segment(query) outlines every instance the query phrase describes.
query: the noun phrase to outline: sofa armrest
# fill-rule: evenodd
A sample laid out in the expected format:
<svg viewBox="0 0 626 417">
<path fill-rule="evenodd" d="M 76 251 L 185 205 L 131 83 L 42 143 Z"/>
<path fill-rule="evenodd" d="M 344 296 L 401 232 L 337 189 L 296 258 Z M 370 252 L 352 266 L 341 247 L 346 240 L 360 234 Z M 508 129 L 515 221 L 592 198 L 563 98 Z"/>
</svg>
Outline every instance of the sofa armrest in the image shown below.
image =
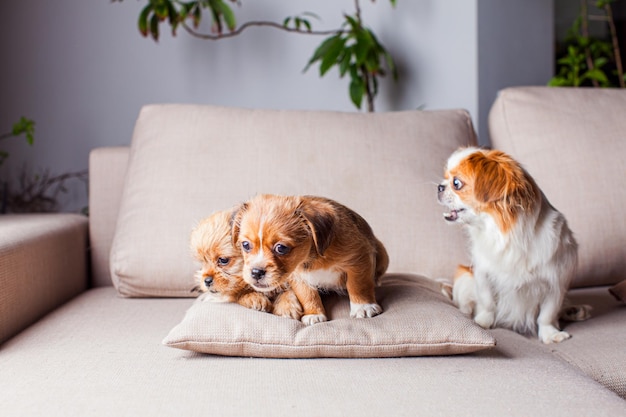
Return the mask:
<svg viewBox="0 0 626 417">
<path fill-rule="evenodd" d="M 0 344 L 7 340 L 52 310 L 85 290 L 88 286 L 87 265 L 88 220 L 84 216 L 73 214 L 30 214 L 28 215 L 0 215 Z"/>
</svg>

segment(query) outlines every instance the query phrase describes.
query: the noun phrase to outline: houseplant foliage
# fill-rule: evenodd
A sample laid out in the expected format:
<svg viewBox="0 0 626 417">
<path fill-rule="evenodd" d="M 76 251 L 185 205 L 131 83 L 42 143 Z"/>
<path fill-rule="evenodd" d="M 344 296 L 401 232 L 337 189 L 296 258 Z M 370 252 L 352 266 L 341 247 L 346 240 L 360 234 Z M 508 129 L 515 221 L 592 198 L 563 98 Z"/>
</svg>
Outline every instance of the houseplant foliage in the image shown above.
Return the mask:
<svg viewBox="0 0 626 417">
<path fill-rule="evenodd" d="M 17 122 L 13 124 L 12 129 L 8 132 L 0 134 L 0 141 L 16 137 L 24 136 L 28 144 L 32 146 L 34 140 L 35 122 L 22 116 Z M 6 211 L 9 197 L 8 186 L 8 181 L 0 176 L 0 213 L 5 213 Z M 0 149 L 0 168 L 9 156 L 9 152 Z"/>
<path fill-rule="evenodd" d="M 51 175 L 48 170 L 38 173 L 32 173 L 24 166 L 19 175 L 17 183 L 10 188 L 8 178 L 0 178 L 0 213 L 54 212 L 60 209 L 59 198 L 60 194 L 68 192 L 67 182 L 75 178 L 86 184 L 87 180 L 87 171 L 74 172 L 57 175 Z M 0 135 L 0 141 L 11 138 L 24 137 L 27 143 L 32 146 L 35 138 L 35 121 L 22 116 L 12 127 L 10 131 Z M 0 149 L 0 168 L 9 156 L 8 152 Z"/>
<path fill-rule="evenodd" d="M 32 146 L 34 142 L 35 122 L 32 120 L 25 117 L 21 117 L 17 122 L 13 124 L 11 131 L 4 133 L 0 134 L 0 141 L 3 140 L 14 137 L 19 137 L 23 135 L 26 140 L 28 144 Z M 0 149 L 0 167 L 9 155 L 6 151 Z"/>
<path fill-rule="evenodd" d="M 379 41 L 372 30 L 365 26 L 362 19 L 359 0 L 354 0 L 354 14 L 344 14 L 343 24 L 338 29 L 318 31 L 313 29 L 311 18 L 318 18 L 314 13 L 306 12 L 300 15 L 284 17 L 281 22 L 267 21 L 249 21 L 239 25 L 234 12 L 229 3 L 239 5 L 239 0 L 194 0 L 190 1 L 170 0 L 148 0 L 138 16 L 138 28 L 142 35 L 158 42 L 162 24 L 169 26 L 174 36 L 181 27 L 192 36 L 208 40 L 219 40 L 239 35 L 249 28 L 255 26 L 262 26 L 293 33 L 322 36 L 327 36 L 316 49 L 304 69 L 305 71 L 313 65 L 319 65 L 319 73 L 322 78 L 331 68 L 338 68 L 340 77 L 349 76 L 349 93 L 351 101 L 357 108 L 361 109 L 365 98 L 368 112 L 374 111 L 374 100 L 378 92 L 379 78 L 389 73 L 397 80 L 397 71 L 392 57 Z M 211 20 L 211 33 L 203 33 L 199 31 L 200 24 L 207 15 Z M 389 0 L 393 7 L 397 0 Z M 118 3 L 124 0 L 111 0 Z"/>
<path fill-rule="evenodd" d="M 619 41 L 615 24 L 612 6 L 617 0 L 581 0 L 580 14 L 573 24 L 569 31 L 563 55 L 557 61 L 558 73 L 549 82 L 549 86 L 573 86 L 616 87 L 625 88 L 626 80 L 622 65 Z M 610 40 L 598 39 L 589 36 L 589 26 L 591 21 L 599 22 L 608 26 L 610 36 Z M 597 10 L 592 12 L 589 6 L 594 6 Z"/>
</svg>

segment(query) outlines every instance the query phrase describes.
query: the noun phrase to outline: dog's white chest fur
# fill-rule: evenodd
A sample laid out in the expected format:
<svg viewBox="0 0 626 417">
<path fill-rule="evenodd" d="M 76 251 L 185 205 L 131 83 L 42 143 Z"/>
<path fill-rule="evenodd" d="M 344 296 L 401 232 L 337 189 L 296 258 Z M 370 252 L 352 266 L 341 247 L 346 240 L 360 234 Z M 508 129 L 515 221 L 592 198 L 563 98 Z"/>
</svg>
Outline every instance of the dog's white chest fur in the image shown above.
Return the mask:
<svg viewBox="0 0 626 417">
<path fill-rule="evenodd" d="M 320 289 L 337 290 L 342 288 L 342 283 L 341 279 L 342 275 L 341 271 L 334 269 L 317 269 L 319 270 L 306 271 L 302 273 L 302 278 L 312 286 Z"/>
</svg>

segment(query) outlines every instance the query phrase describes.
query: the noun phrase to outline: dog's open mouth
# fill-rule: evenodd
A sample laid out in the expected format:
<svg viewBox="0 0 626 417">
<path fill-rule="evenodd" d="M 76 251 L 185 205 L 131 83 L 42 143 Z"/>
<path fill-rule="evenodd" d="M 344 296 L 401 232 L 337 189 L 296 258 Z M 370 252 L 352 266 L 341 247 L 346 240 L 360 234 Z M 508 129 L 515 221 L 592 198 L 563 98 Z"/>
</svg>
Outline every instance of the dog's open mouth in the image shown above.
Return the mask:
<svg viewBox="0 0 626 417">
<path fill-rule="evenodd" d="M 452 222 L 457 220 L 459 216 L 459 212 L 460 213 L 465 210 L 461 208 L 462 209 L 456 209 L 444 214 L 444 219 L 447 221 Z"/>
</svg>

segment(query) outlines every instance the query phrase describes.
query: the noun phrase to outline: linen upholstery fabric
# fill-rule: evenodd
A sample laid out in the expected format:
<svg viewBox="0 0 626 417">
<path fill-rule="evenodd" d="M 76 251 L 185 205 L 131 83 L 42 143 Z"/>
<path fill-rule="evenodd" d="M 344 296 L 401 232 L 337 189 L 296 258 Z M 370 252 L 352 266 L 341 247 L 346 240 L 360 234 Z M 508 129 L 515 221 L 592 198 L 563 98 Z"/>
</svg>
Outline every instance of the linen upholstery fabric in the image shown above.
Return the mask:
<svg viewBox="0 0 626 417">
<path fill-rule="evenodd" d="M 535 179 L 553 205 L 565 215 L 579 244 L 579 269 L 573 287 L 613 284 L 623 280 L 626 269 L 626 217 L 624 211 L 626 195 L 620 187 L 626 168 L 626 91 L 613 89 L 528 87 L 502 90 L 490 111 L 489 126 L 492 146 L 509 153 L 523 164 Z"/>
<path fill-rule="evenodd" d="M 234 356 L 290 358 L 329 357 L 390 357 L 401 356 L 446 355 L 472 352 L 495 346 L 495 338 L 460 312 L 442 293 L 440 284 L 424 277 L 404 275 L 386 275 L 381 286 L 377 288 L 377 300 L 385 312 L 373 318 L 357 319 L 349 318 L 349 301 L 347 296 L 327 295 L 324 299 L 329 321 L 311 326 L 304 325 L 300 321 L 251 310 L 234 303 L 216 303 L 199 299 L 189 310 L 180 324 L 173 328 L 163 342 L 167 346 L 205 353 Z"/>
<path fill-rule="evenodd" d="M 83 216 L 71 214 L 30 214 L 26 215 L 0 215 L 0 344 L 31 324 L 54 308 L 85 290 L 87 286 L 87 264 L 86 260 L 87 236 L 87 219 Z M 67 256 L 68 252 L 78 256 Z"/>
<path fill-rule="evenodd" d="M 443 172 L 443 165 L 451 152 L 460 146 L 476 143 L 470 116 L 463 110 L 421 111 L 370 114 L 312 111 L 253 110 L 194 105 L 149 105 L 141 110 L 132 139 L 130 158 L 110 260 L 113 282 L 122 296 L 192 296 L 194 270 L 198 267 L 191 259 L 188 240 L 191 230 L 204 216 L 244 201 L 258 193 L 322 195 L 339 201 L 362 215 L 370 224 L 378 237 L 386 246 L 391 258 L 389 271 L 417 273 L 432 277 L 452 277 L 456 263 L 465 260 L 465 245 L 461 230 L 447 225 L 441 218 L 442 209 L 436 201 L 436 186 Z"/>
<path fill-rule="evenodd" d="M 89 203 L 90 219 L 89 224 L 92 285 L 97 286 L 112 285 L 109 264 L 109 256 L 114 234 L 129 156 L 129 147 L 109 147 L 93 149 L 90 154 L 89 173 Z"/>
<path fill-rule="evenodd" d="M 566 324 L 566 330 L 573 336 L 568 342 L 551 345 L 551 350 L 563 359 L 572 364 L 577 366 L 588 375 L 626 400 L 626 348 L 626 306 L 613 298 L 608 292 L 606 287 L 579 288 L 571 291 L 568 297 L 569 301 L 574 304 L 589 304 L 592 308 L 592 318 L 586 321 Z"/>
<path fill-rule="evenodd" d="M 467 355 L 373 359 L 294 359 L 286 360 L 222 357 L 168 348 L 160 344 L 162 337 L 180 320 L 180 316 L 194 301 L 188 298 L 148 299 L 126 299 L 118 297 L 113 286 L 88 290 L 0 347 L 0 403 L 5 414 L 11 416 L 242 416 L 330 416 L 347 415 L 370 416 L 511 416 L 622 416 L 626 413 L 624 400 L 550 353 L 535 341 L 505 330 L 492 330 L 499 343 L 495 348 Z"/>
</svg>

